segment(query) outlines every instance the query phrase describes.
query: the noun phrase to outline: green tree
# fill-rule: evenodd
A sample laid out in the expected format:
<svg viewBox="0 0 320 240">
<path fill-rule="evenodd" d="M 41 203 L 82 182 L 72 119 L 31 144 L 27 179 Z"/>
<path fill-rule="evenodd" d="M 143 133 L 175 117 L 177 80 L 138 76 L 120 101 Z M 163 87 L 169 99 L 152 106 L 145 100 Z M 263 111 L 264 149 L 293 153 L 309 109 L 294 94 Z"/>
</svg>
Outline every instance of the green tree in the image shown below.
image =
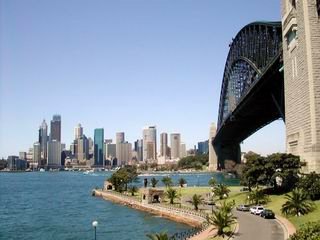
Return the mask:
<svg viewBox="0 0 320 240">
<path fill-rule="evenodd" d="M 193 169 L 200 170 L 204 167 L 202 166 L 208 166 L 209 159 L 208 154 L 199 154 L 201 155 L 189 156 L 185 157 L 180 159 L 178 162 L 178 167 L 181 169 Z"/>
<path fill-rule="evenodd" d="M 306 224 L 302 225 L 302 226 L 296 233 L 291 236 L 290 236 L 289 240 L 320 240 L 320 221 L 316 221 L 318 222 L 309 222 Z"/>
<path fill-rule="evenodd" d="M 208 215 L 207 218 L 207 222 L 212 225 L 214 225 L 217 230 L 217 235 L 225 237 L 224 236 L 229 233 L 230 233 L 230 229 L 231 227 L 235 222 L 235 218 L 232 213 L 233 204 L 224 202 L 222 205 L 215 210 L 213 210 L 212 215 Z"/>
<path fill-rule="evenodd" d="M 309 174 L 305 174 L 300 178 L 297 186 L 305 191 L 305 193 L 309 195 L 311 200 L 315 201 L 320 199 L 320 174 L 314 173 L 316 172 L 312 172 Z"/>
<path fill-rule="evenodd" d="M 170 204 L 174 204 L 174 201 L 176 198 L 180 198 L 179 197 L 177 190 L 170 187 L 169 187 L 166 192 L 166 195 L 170 202 Z"/>
<path fill-rule="evenodd" d="M 162 180 L 163 183 L 167 188 L 173 185 L 173 183 L 171 177 L 167 176 L 163 177 Z"/>
<path fill-rule="evenodd" d="M 217 183 L 215 178 L 213 177 L 212 176 L 208 182 L 208 185 L 211 187 L 215 187 L 216 183 Z"/>
<path fill-rule="evenodd" d="M 169 240 L 169 238 L 168 234 L 163 232 L 164 233 L 149 234 L 146 235 L 149 239 L 154 240 Z"/>
<path fill-rule="evenodd" d="M 113 173 L 112 176 L 107 180 L 112 183 L 115 189 L 115 190 L 120 192 L 124 190 L 126 191 L 127 189 L 127 185 L 137 180 L 137 176 L 138 176 L 136 167 L 130 166 L 126 166 Z"/>
<path fill-rule="evenodd" d="M 157 179 L 153 177 L 151 180 L 151 184 L 154 189 L 159 181 L 158 179 L 157 181 Z"/>
<path fill-rule="evenodd" d="M 198 211 L 198 206 L 202 204 L 204 199 L 203 199 L 201 195 L 195 194 L 194 194 L 191 200 L 192 205 L 193 205 L 195 210 Z"/>
<path fill-rule="evenodd" d="M 224 184 L 219 184 L 215 186 L 213 190 L 214 195 L 218 197 L 220 200 L 228 196 L 228 195 L 230 191 L 230 189 Z"/>
<path fill-rule="evenodd" d="M 314 204 L 308 199 L 308 195 L 301 190 L 301 189 L 296 188 L 290 193 L 292 194 L 286 194 L 285 197 L 287 201 L 282 205 L 281 212 L 286 215 L 299 216 L 300 214 L 304 215 L 310 212 L 314 209 Z"/>
<path fill-rule="evenodd" d="M 183 178 L 181 177 L 179 180 L 179 184 L 182 188 L 184 185 L 185 184 L 188 182 Z"/>
<path fill-rule="evenodd" d="M 247 198 L 249 202 L 249 203 L 257 205 L 258 204 L 262 204 L 267 203 L 269 199 L 268 197 L 269 196 L 264 193 L 263 189 L 262 189 L 257 186 L 255 190 L 254 188 L 251 192 L 248 193 Z"/>
<path fill-rule="evenodd" d="M 135 186 L 129 186 L 128 191 L 129 189 L 129 194 L 130 192 L 133 197 L 137 191 L 138 193 L 138 188 Z"/>
</svg>

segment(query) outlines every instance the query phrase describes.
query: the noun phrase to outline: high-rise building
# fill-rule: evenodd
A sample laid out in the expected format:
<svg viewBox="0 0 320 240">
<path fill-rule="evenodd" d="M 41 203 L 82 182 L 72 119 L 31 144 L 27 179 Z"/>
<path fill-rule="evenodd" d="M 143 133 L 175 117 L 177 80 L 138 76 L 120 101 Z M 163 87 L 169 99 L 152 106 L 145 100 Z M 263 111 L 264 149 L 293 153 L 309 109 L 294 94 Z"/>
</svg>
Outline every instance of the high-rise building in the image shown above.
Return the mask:
<svg viewBox="0 0 320 240">
<path fill-rule="evenodd" d="M 161 133 L 160 136 L 160 156 L 165 158 L 163 159 L 165 159 L 169 156 L 167 154 L 168 152 L 168 137 L 167 133 Z"/>
<path fill-rule="evenodd" d="M 181 141 L 181 137 L 180 133 L 172 133 L 171 135 L 170 133 L 170 137 L 171 153 L 171 159 L 176 159 L 180 158 L 180 149 Z"/>
<path fill-rule="evenodd" d="M 90 137 L 88 137 L 89 147 L 89 155 L 93 155 L 94 153 L 94 143 L 92 138 Z"/>
<path fill-rule="evenodd" d="M 48 128 L 47 124 L 45 120 L 44 119 L 39 129 L 39 141 L 41 149 L 41 161 L 40 166 L 43 166 L 47 164 L 47 152 L 48 134 Z"/>
<path fill-rule="evenodd" d="M 87 137 L 84 135 L 83 135 L 77 139 L 77 147 L 76 158 L 80 161 L 89 160 L 89 143 Z"/>
<path fill-rule="evenodd" d="M 110 144 L 106 144 L 106 159 L 110 160 L 114 158 L 116 158 L 116 144 L 108 143 Z"/>
<path fill-rule="evenodd" d="M 55 140 L 60 142 L 61 144 L 61 116 L 59 115 L 53 115 L 53 119 L 51 120 L 50 129 L 50 140 Z"/>
<path fill-rule="evenodd" d="M 61 145 L 60 141 L 53 139 L 55 140 L 50 140 L 48 143 L 48 168 L 60 168 L 61 166 Z"/>
<path fill-rule="evenodd" d="M 138 161 L 143 161 L 143 141 L 142 139 L 138 139 L 138 140 L 134 142 L 134 150 L 136 153 L 136 157 Z"/>
<path fill-rule="evenodd" d="M 197 153 L 200 154 L 208 154 L 209 152 L 209 141 L 207 140 L 208 141 L 198 142 L 198 149 Z"/>
<path fill-rule="evenodd" d="M 156 130 L 156 126 L 148 126 L 143 129 L 143 160 L 144 162 L 148 161 L 152 161 L 157 159 L 157 141 L 156 134 L 157 136 Z"/>
<path fill-rule="evenodd" d="M 40 166 L 41 164 L 41 146 L 39 142 L 35 142 L 37 143 L 34 143 L 33 148 L 33 166 L 37 165 Z"/>
<path fill-rule="evenodd" d="M 120 132 L 116 133 L 116 144 L 120 143 L 124 143 L 125 141 L 125 133 L 123 132 Z"/>
<path fill-rule="evenodd" d="M 103 128 L 99 128 L 94 130 L 94 165 L 97 166 L 104 166 L 104 130 Z"/>
<path fill-rule="evenodd" d="M 186 145 L 185 143 L 181 143 L 180 148 L 180 158 L 183 158 L 187 156 Z"/>
<path fill-rule="evenodd" d="M 74 138 L 75 140 L 81 138 L 83 135 L 83 128 L 80 123 L 75 127 L 74 132 Z"/>
<path fill-rule="evenodd" d="M 19 152 L 19 158 L 22 160 L 28 160 L 26 159 L 27 153 L 26 152 Z"/>
<path fill-rule="evenodd" d="M 132 144 L 127 142 L 123 143 L 120 143 L 116 144 L 116 148 L 117 158 L 118 162 L 117 162 L 119 166 L 124 165 L 126 165 L 131 161 L 132 157 Z"/>
<path fill-rule="evenodd" d="M 212 123 L 210 127 L 209 138 L 209 171 L 216 171 L 218 168 L 218 162 L 216 153 L 213 147 L 213 146 L 212 142 L 216 134 L 216 127 L 215 123 Z"/>
</svg>

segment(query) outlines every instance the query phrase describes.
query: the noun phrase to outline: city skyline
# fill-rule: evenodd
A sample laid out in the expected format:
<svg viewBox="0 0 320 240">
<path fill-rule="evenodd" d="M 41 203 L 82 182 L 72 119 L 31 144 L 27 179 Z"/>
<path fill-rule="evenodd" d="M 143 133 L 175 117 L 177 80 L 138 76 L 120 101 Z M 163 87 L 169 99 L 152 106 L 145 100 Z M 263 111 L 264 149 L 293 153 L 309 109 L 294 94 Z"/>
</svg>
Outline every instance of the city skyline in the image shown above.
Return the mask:
<svg viewBox="0 0 320 240">
<path fill-rule="evenodd" d="M 73 141 L 73 128 L 80 122 L 84 126 L 86 135 L 93 137 L 94 128 L 104 127 L 106 136 L 114 136 L 115 132 L 125 131 L 127 141 L 133 143 L 140 134 L 142 125 L 156 124 L 158 132 L 181 132 L 188 149 L 200 142 L 207 139 L 210 122 L 217 122 L 218 108 L 223 69 L 229 48 L 228 44 L 241 27 L 257 19 L 280 20 L 279 1 L 254 2 L 249 0 L 247 4 L 229 1 L 217 5 L 211 1 L 204 1 L 200 4 L 178 1 L 174 3 L 167 1 L 160 2 L 116 3 L 98 1 L 87 6 L 86 1 L 70 2 L 58 1 L 54 3 L 47 1 L 36 3 L 32 1 L 14 1 L 1 1 L 1 32 L 0 91 L 0 158 L 28 150 L 38 138 L 36 131 L 40 119 L 46 119 L 49 125 L 53 113 L 59 113 L 62 117 L 62 142 L 68 145 Z M 285 151 L 284 142 L 285 131 L 283 122 L 277 121 L 244 142 L 243 151 L 252 150 L 263 154 L 279 151 Z M 232 21 L 221 13 L 227 11 L 239 21 Z M 217 23 L 220 21 L 226 22 L 222 32 Z M 262 12 L 254 11 L 262 5 L 268 10 Z M 123 17 L 121 24 L 116 20 Z M 45 27 L 50 24 L 50 31 Z M 69 11 L 75 12 L 71 17 Z M 56 12 L 61 12 L 58 18 Z M 245 15 L 248 10 L 251 14 Z"/>
</svg>

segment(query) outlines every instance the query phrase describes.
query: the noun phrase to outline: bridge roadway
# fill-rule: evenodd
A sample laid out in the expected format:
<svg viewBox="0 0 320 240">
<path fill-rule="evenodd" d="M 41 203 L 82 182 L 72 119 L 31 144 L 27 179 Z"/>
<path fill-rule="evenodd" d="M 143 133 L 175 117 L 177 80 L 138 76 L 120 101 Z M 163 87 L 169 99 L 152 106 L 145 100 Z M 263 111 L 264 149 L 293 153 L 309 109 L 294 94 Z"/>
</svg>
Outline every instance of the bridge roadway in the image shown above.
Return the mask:
<svg viewBox="0 0 320 240">
<path fill-rule="evenodd" d="M 234 239 L 235 240 L 284 240 L 284 232 L 282 228 L 276 219 L 265 219 L 258 216 L 253 215 L 248 212 L 244 212 L 234 211 L 234 215 L 236 216 L 239 223 L 239 230 Z"/>
</svg>

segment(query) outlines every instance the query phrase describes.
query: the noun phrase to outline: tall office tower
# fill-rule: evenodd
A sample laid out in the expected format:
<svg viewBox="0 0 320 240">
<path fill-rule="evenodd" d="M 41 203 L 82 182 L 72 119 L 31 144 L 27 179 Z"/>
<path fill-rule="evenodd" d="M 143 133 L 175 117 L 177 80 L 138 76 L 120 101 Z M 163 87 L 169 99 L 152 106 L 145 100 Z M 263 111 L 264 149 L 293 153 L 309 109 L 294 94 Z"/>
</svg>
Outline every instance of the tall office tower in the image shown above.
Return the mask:
<svg viewBox="0 0 320 240">
<path fill-rule="evenodd" d="M 33 162 L 33 147 L 31 148 L 29 148 L 27 153 L 26 158 L 28 162 Z M 41 147 L 40 149 L 40 159 L 41 157 Z M 38 162 L 35 164 L 38 165 Z"/>
<path fill-rule="evenodd" d="M 120 132 L 116 133 L 116 144 L 120 143 L 124 143 L 125 141 L 125 133 L 123 132 Z"/>
<path fill-rule="evenodd" d="M 201 142 L 198 142 L 198 149 L 197 153 L 200 154 L 208 154 L 209 152 L 209 140 Z"/>
<path fill-rule="evenodd" d="M 143 140 L 141 139 L 139 139 L 135 141 L 134 144 L 134 150 L 136 153 L 137 154 L 136 157 L 138 161 L 143 161 Z"/>
<path fill-rule="evenodd" d="M 186 144 L 185 143 L 181 143 L 180 148 L 180 158 L 183 158 L 187 156 Z"/>
<path fill-rule="evenodd" d="M 181 135 L 178 133 L 172 133 L 174 134 L 170 134 L 170 138 L 171 154 L 171 159 L 179 159 L 180 157 L 180 151 L 181 139 Z"/>
<path fill-rule="evenodd" d="M 80 123 L 75 127 L 74 132 L 74 139 L 78 139 L 82 137 L 83 135 L 83 128 Z"/>
<path fill-rule="evenodd" d="M 25 152 L 19 152 L 19 159 L 23 160 L 27 160 L 26 157 L 27 153 Z"/>
<path fill-rule="evenodd" d="M 34 143 L 33 148 L 33 166 L 37 165 L 40 166 L 41 164 L 41 146 L 39 142 L 35 142 L 37 143 Z"/>
<path fill-rule="evenodd" d="M 160 156 L 164 157 L 166 160 L 167 155 L 168 157 L 167 153 L 168 149 L 167 150 L 168 146 L 168 137 L 167 133 L 161 133 L 160 136 Z"/>
<path fill-rule="evenodd" d="M 84 135 L 83 135 L 75 141 L 77 141 L 77 153 L 76 158 L 80 161 L 90 160 L 89 159 L 89 143 L 87 137 Z"/>
<path fill-rule="evenodd" d="M 104 152 L 103 154 L 104 146 L 104 130 L 103 128 L 99 128 L 94 130 L 94 165 L 97 166 L 104 166 Z"/>
<path fill-rule="evenodd" d="M 105 139 L 105 144 L 112 144 L 113 140 L 112 142 L 112 139 Z"/>
<path fill-rule="evenodd" d="M 68 150 L 70 150 L 72 155 L 76 155 L 77 151 L 77 145 L 76 141 L 73 141 L 70 145 L 70 149 Z"/>
<path fill-rule="evenodd" d="M 315 171 L 320 173 L 320 70 L 320 0 L 305 0 L 301 1 L 295 0 L 282 0 L 282 22 L 284 77 L 286 138 L 286 144 L 287 152 L 300 156 L 301 161 L 307 164 L 301 169 L 305 172 L 310 172 Z"/>
<path fill-rule="evenodd" d="M 216 171 L 218 168 L 218 162 L 216 153 L 213 147 L 212 141 L 216 135 L 216 127 L 215 123 L 212 123 L 210 127 L 209 138 L 209 171 Z"/>
<path fill-rule="evenodd" d="M 143 129 L 143 161 L 145 162 L 150 160 L 152 161 L 157 159 L 157 151 L 156 126 L 148 126 Z"/>
<path fill-rule="evenodd" d="M 106 145 L 106 157 L 109 161 L 110 160 L 116 157 L 116 144 L 115 144 L 110 143 Z"/>
<path fill-rule="evenodd" d="M 48 165 L 47 163 L 48 168 L 60 168 L 61 166 L 61 145 L 60 141 L 53 139 L 55 140 L 50 140 L 48 143 Z"/>
<path fill-rule="evenodd" d="M 53 115 L 53 119 L 51 120 L 50 129 L 50 140 L 56 140 L 60 142 L 61 142 L 61 116 L 59 115 Z"/>
<path fill-rule="evenodd" d="M 94 143 L 91 137 L 88 138 L 89 146 L 89 154 L 94 154 Z"/>
<path fill-rule="evenodd" d="M 48 134 L 48 128 L 47 124 L 45 120 L 44 119 L 39 129 L 39 141 L 41 149 L 41 162 L 40 166 L 43 166 L 47 164 L 47 152 Z"/>
<path fill-rule="evenodd" d="M 118 161 L 118 165 L 120 166 L 122 165 L 126 165 L 131 161 L 132 157 L 132 144 L 127 142 L 123 143 L 120 143 L 116 144 L 116 156 Z"/>
</svg>

